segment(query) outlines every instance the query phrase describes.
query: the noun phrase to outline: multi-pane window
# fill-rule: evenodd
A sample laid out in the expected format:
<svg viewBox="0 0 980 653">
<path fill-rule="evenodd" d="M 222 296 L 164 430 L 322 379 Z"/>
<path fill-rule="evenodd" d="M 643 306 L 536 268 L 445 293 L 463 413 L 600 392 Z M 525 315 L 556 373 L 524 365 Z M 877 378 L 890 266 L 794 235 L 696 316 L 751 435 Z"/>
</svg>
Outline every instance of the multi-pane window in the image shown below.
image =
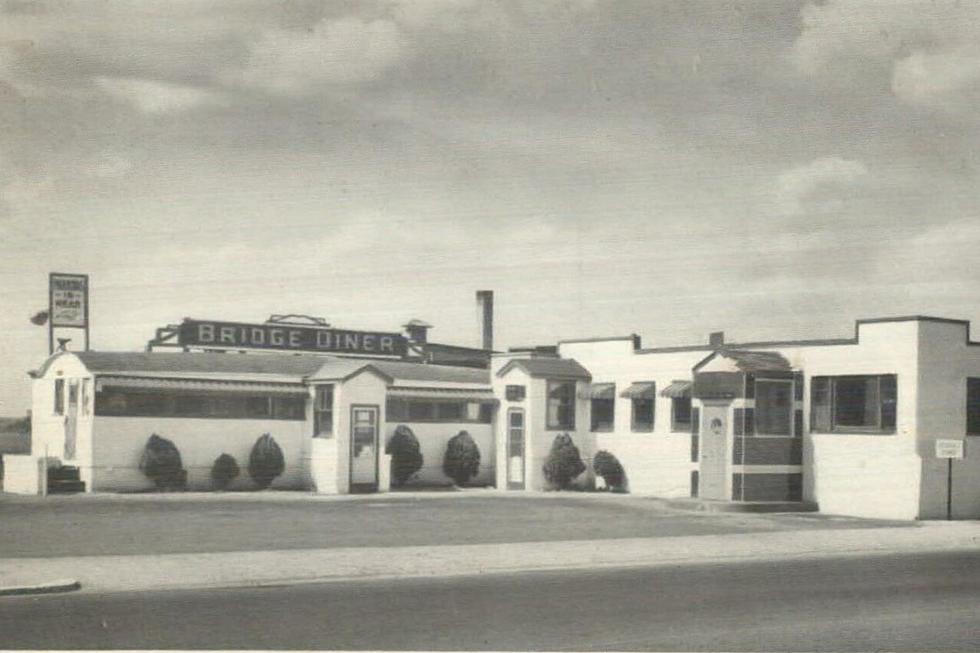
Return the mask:
<svg viewBox="0 0 980 653">
<path fill-rule="evenodd" d="M 652 397 L 635 397 L 631 399 L 632 407 L 632 412 L 631 427 L 633 431 L 640 432 L 652 431 L 654 429 L 655 417 L 655 399 Z"/>
<path fill-rule="evenodd" d="M 389 397 L 386 403 L 386 421 L 410 422 L 477 423 L 491 423 L 493 414 L 493 405 L 489 403 L 460 400 L 433 400 Z"/>
<path fill-rule="evenodd" d="M 818 432 L 894 433 L 896 427 L 897 383 L 896 375 L 849 375 L 830 377 L 813 377 L 811 384 L 811 431 Z"/>
<path fill-rule="evenodd" d="M 64 379 L 55 379 L 54 386 L 54 415 L 64 415 L 64 399 L 65 401 L 64 393 L 65 383 Z"/>
<path fill-rule="evenodd" d="M 755 406 L 754 417 L 756 434 L 763 435 L 792 435 L 792 415 L 793 407 L 792 380 L 778 380 L 756 379 L 755 384 Z"/>
<path fill-rule="evenodd" d="M 315 387 L 314 420 L 315 435 L 318 437 L 329 437 L 333 432 L 334 385 L 321 385 Z"/>
<path fill-rule="evenodd" d="M 119 389 L 109 389 L 95 392 L 95 414 L 99 416 L 109 416 L 181 418 L 269 419 L 290 420 L 305 420 L 305 397 L 301 395 L 259 395 L 232 393 L 220 393 L 192 394 L 176 392 L 154 392 Z"/>
<path fill-rule="evenodd" d="M 615 409 L 615 384 L 597 384 L 593 389 L 593 394 L 591 400 L 591 431 L 610 431 L 614 429 Z"/>
<path fill-rule="evenodd" d="M 674 397 L 672 400 L 672 431 L 691 431 L 691 397 Z"/>
<path fill-rule="evenodd" d="M 575 428 L 575 381 L 548 381 L 547 386 L 547 428 L 552 430 L 565 429 L 571 430 Z"/>
<path fill-rule="evenodd" d="M 980 435 L 980 378 L 967 378 L 967 418 L 966 433 L 969 435 Z"/>
</svg>

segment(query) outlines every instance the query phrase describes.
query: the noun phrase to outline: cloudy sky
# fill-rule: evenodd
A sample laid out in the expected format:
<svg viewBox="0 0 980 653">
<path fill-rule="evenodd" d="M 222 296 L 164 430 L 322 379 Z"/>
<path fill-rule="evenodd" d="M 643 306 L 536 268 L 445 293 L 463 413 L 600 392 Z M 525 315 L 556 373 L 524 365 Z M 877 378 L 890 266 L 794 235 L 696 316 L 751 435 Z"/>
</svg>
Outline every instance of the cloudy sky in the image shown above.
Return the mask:
<svg viewBox="0 0 980 653">
<path fill-rule="evenodd" d="M 27 320 L 46 305 L 48 271 L 89 273 L 92 280 L 93 348 L 108 350 L 140 349 L 157 326 L 192 317 L 262 321 L 272 312 L 313 313 L 341 327 L 393 329 L 414 316 L 436 324 L 433 339 L 465 345 L 479 342 L 473 291 L 487 287 L 497 293 L 497 344 L 502 347 L 574 337 L 641 333 L 646 344 L 689 344 L 720 328 L 736 339 L 849 336 L 854 318 L 916 313 L 980 320 L 980 2 L 545 1 L 171 2 L 39 2 L 8 0 L 0 12 L 0 414 L 20 414 L 29 404 L 28 370 L 46 355 L 46 331 Z"/>
</svg>

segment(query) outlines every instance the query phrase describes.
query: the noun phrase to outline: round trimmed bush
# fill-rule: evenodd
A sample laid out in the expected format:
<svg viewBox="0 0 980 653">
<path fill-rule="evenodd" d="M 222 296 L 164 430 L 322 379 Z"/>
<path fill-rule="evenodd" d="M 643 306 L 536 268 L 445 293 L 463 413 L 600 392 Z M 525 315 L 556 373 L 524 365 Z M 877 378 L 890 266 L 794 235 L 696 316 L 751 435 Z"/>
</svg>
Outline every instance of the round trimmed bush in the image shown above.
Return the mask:
<svg viewBox="0 0 980 653">
<path fill-rule="evenodd" d="M 478 446 L 468 432 L 464 430 L 451 438 L 448 442 L 443 464 L 443 472 L 451 478 L 457 486 L 463 486 L 472 478 L 478 474 L 480 463 L 480 452 Z"/>
<path fill-rule="evenodd" d="M 223 453 L 214 461 L 211 472 L 212 485 L 214 489 L 219 491 L 227 489 L 231 482 L 240 475 L 240 469 L 234 457 L 228 454 Z"/>
<path fill-rule="evenodd" d="M 268 432 L 258 438 L 250 453 L 248 468 L 248 473 L 260 490 L 269 487 L 274 479 L 283 473 L 285 468 L 284 456 L 280 447 Z"/>
<path fill-rule="evenodd" d="M 607 487 L 611 491 L 618 492 L 624 490 L 625 472 L 621 464 L 613 454 L 605 450 L 601 450 L 595 454 L 593 461 L 593 469 L 596 475 L 602 477 Z"/>
<path fill-rule="evenodd" d="M 187 474 L 183 468 L 180 454 L 173 442 L 156 434 L 152 434 L 145 445 L 139 466 L 140 471 L 154 482 L 157 489 L 163 491 L 183 490 L 186 485 Z"/>
<path fill-rule="evenodd" d="M 385 453 L 391 455 L 391 478 L 396 486 L 401 486 L 420 470 L 423 464 L 423 457 L 418 439 L 407 425 L 398 425 L 386 446 Z"/>
<path fill-rule="evenodd" d="M 545 478 L 553 489 L 568 489 L 574 479 L 586 470 L 586 465 L 582 460 L 579 450 L 568 433 L 563 433 L 556 436 L 542 469 Z"/>
</svg>

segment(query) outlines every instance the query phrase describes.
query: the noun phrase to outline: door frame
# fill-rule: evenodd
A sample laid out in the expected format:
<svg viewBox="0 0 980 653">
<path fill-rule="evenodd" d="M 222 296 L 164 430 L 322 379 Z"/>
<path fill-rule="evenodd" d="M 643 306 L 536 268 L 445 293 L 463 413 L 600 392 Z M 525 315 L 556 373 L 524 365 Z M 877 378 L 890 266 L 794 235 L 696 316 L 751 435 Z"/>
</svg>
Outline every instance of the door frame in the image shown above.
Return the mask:
<svg viewBox="0 0 980 653">
<path fill-rule="evenodd" d="M 699 459 L 698 470 L 699 474 L 698 489 L 699 498 L 713 500 L 732 501 L 732 451 L 734 436 L 734 425 L 733 400 L 728 399 L 720 400 L 702 400 L 699 415 L 701 422 L 699 430 Z M 724 491 L 724 498 L 706 497 L 704 493 L 706 476 L 704 465 L 705 439 L 712 436 L 708 425 L 707 414 L 711 408 L 724 408 L 726 415 L 725 424 L 726 428 L 723 436 L 722 457 L 721 486 Z"/>
<path fill-rule="evenodd" d="M 78 430 L 79 414 L 81 410 L 81 381 L 77 379 L 68 379 L 65 386 L 66 397 L 65 402 L 63 456 L 64 462 L 76 462 L 78 455 Z M 71 452 L 69 457 L 69 441 Z"/>
<path fill-rule="evenodd" d="M 380 484 L 379 468 L 380 452 L 380 404 L 351 404 L 350 409 L 350 422 L 348 431 L 349 439 L 349 445 L 347 449 L 348 459 L 348 492 L 353 493 L 366 493 L 377 492 Z M 368 409 L 373 410 L 375 415 L 374 426 L 375 431 L 374 478 L 374 483 L 354 483 L 353 478 L 354 443 L 354 431 L 355 425 L 354 412 L 359 409 Z"/>
<path fill-rule="evenodd" d="M 525 409 L 521 407 L 510 407 L 506 413 L 506 441 L 505 472 L 506 488 L 509 490 L 522 490 L 526 489 L 527 483 L 527 422 Z M 512 482 L 510 477 L 511 451 L 511 414 L 521 414 L 522 422 L 521 483 Z"/>
</svg>

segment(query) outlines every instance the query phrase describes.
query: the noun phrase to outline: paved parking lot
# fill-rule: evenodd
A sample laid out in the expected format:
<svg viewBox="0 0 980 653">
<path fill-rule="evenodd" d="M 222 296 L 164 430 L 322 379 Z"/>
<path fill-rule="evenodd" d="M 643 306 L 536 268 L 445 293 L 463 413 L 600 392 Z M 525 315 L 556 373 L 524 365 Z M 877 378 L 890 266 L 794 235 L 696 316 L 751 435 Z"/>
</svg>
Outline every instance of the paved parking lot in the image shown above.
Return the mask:
<svg viewBox="0 0 980 653">
<path fill-rule="evenodd" d="M 459 493 L 323 497 L 301 493 L 141 495 L 84 495 L 41 497 L 0 496 L 0 558 L 250 551 L 346 547 L 388 547 L 684 536 L 820 529 L 839 529 L 902 525 L 914 527 L 915 523 L 876 521 L 807 514 L 725 514 L 686 512 L 668 508 L 656 500 L 630 496 L 572 494 L 512 495 L 477 490 Z"/>
</svg>

